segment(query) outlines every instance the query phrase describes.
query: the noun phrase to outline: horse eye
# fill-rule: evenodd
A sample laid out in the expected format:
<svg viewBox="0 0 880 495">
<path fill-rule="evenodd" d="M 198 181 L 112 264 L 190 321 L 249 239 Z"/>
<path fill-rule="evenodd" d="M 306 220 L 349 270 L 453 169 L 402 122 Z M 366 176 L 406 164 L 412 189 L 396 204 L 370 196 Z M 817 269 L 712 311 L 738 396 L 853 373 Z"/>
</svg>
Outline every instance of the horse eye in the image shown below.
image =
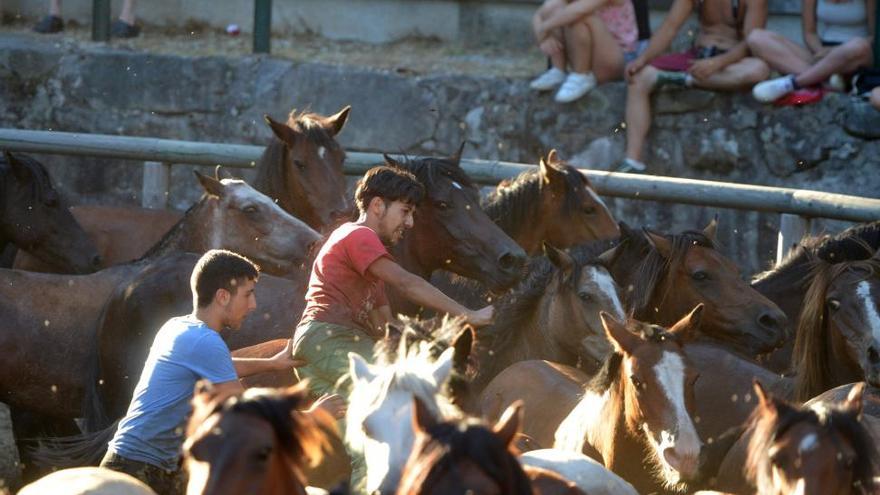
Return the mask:
<svg viewBox="0 0 880 495">
<path fill-rule="evenodd" d="M 438 201 L 437 203 L 436 201 L 436 207 L 441 210 L 447 210 L 449 207 L 448 203 L 442 201 Z"/>
<path fill-rule="evenodd" d="M 255 205 L 250 205 L 245 207 L 242 211 L 247 214 L 253 214 L 257 213 L 258 209 Z"/>
<path fill-rule="evenodd" d="M 695 271 L 691 276 L 694 280 L 701 281 L 708 279 L 708 274 L 704 271 Z"/>
<path fill-rule="evenodd" d="M 632 383 L 637 390 L 641 390 L 643 386 L 642 382 L 634 375 L 630 375 L 630 379 Z"/>
<path fill-rule="evenodd" d="M 270 456 L 272 449 L 271 445 L 263 448 L 256 452 L 254 456 L 256 460 L 260 462 L 265 462 Z"/>
<path fill-rule="evenodd" d="M 581 300 L 585 301 L 589 301 L 592 299 L 592 295 L 590 293 L 581 291 L 583 292 L 578 292 L 578 296 Z"/>
<path fill-rule="evenodd" d="M 305 164 L 303 161 L 296 159 L 294 159 L 293 162 L 299 169 L 303 169 L 305 168 Z"/>
<path fill-rule="evenodd" d="M 830 298 L 827 302 L 828 307 L 833 311 L 839 310 L 840 306 L 840 301 L 836 299 Z"/>
<path fill-rule="evenodd" d="M 589 207 L 585 207 L 583 210 L 583 212 L 587 215 L 594 215 L 596 212 L 596 208 L 591 206 Z"/>
</svg>

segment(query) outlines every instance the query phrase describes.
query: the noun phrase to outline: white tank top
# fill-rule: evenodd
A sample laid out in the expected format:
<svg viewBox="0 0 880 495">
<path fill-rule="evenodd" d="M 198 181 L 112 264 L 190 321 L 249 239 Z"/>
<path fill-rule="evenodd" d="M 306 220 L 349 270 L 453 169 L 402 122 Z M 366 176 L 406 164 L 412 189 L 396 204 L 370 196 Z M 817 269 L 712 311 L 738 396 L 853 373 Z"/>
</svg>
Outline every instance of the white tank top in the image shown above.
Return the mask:
<svg viewBox="0 0 880 495">
<path fill-rule="evenodd" d="M 822 41 L 843 43 L 855 37 L 868 37 L 866 2 L 862 0 L 849 0 L 836 3 L 826 0 L 817 0 L 816 12 L 818 24 L 818 35 Z"/>
</svg>

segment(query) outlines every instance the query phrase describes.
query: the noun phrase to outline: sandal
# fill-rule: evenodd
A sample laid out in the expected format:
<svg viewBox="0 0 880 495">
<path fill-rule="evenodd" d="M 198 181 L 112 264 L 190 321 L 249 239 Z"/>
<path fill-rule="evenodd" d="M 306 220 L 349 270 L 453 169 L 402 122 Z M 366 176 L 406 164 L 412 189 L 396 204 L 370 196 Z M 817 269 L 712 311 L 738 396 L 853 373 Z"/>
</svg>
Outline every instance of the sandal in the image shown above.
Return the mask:
<svg viewBox="0 0 880 495">
<path fill-rule="evenodd" d="M 64 27 L 64 23 L 61 17 L 51 15 L 47 15 L 42 19 L 33 27 L 33 31 L 44 34 L 49 34 L 63 31 Z"/>
<path fill-rule="evenodd" d="M 140 26 L 129 24 L 117 18 L 111 25 L 111 36 L 118 38 L 133 38 L 138 36 L 140 32 Z"/>
</svg>

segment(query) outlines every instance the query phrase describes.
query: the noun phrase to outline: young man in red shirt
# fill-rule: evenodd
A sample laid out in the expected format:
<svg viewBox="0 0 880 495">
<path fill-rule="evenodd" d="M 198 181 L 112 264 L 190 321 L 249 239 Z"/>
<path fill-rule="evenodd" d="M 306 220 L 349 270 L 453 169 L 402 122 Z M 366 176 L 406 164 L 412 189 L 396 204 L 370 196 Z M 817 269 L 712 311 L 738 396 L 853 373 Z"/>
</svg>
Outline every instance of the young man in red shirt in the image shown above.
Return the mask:
<svg viewBox="0 0 880 495">
<path fill-rule="evenodd" d="M 495 310 L 491 305 L 474 312 L 455 302 L 422 278 L 407 271 L 397 264 L 386 249 L 400 240 L 405 230 L 413 226 L 413 213 L 424 195 L 424 188 L 412 174 L 400 168 L 380 166 L 369 170 L 357 185 L 355 199 L 360 215 L 357 221 L 344 224 L 331 233 L 314 262 L 306 296 L 306 308 L 294 336 L 294 356 L 307 364 L 296 370 L 299 379 L 309 378 L 312 394 L 321 395 L 333 391 L 341 377 L 347 374 L 349 367 L 348 352 L 354 352 L 372 362 L 374 343 L 384 336 L 385 326 L 392 318 L 384 286 L 389 285 L 414 302 L 442 313 L 464 317 L 473 326 L 482 326 L 491 322 Z"/>
</svg>

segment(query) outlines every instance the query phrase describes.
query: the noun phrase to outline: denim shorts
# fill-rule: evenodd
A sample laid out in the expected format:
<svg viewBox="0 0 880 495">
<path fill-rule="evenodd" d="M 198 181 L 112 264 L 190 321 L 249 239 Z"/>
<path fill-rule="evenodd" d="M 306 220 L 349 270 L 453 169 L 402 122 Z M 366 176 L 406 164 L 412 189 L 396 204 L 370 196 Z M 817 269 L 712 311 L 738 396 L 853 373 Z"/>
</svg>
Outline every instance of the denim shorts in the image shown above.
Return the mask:
<svg viewBox="0 0 880 495">
<path fill-rule="evenodd" d="M 639 40 L 636 42 L 636 46 L 634 50 L 630 51 L 624 53 L 624 65 L 628 64 L 634 60 L 643 53 L 647 46 L 649 41 L 647 38 L 643 40 Z"/>
</svg>

